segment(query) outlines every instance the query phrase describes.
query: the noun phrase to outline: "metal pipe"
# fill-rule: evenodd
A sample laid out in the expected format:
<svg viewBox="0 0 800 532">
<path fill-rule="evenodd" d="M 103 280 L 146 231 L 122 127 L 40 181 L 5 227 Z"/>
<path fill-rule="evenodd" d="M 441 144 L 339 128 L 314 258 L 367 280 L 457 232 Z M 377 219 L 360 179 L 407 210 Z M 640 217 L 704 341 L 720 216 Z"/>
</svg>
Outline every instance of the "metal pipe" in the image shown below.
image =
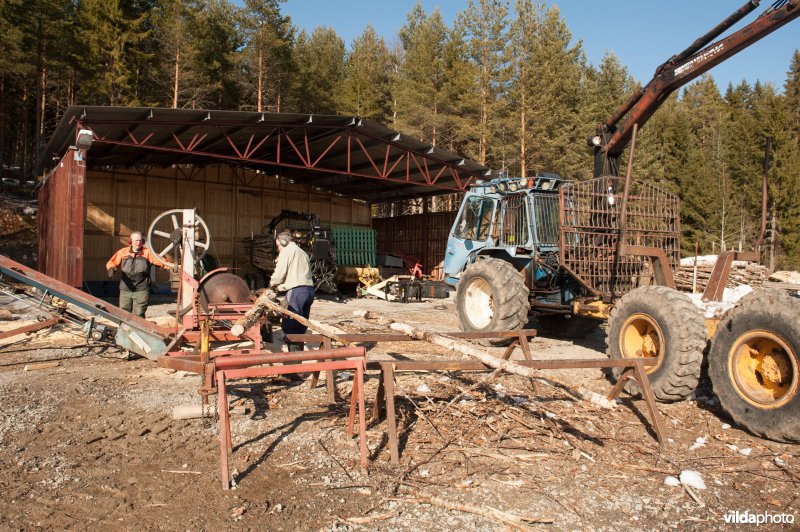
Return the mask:
<svg viewBox="0 0 800 532">
<path fill-rule="evenodd" d="M 335 359 L 362 357 L 366 357 L 366 350 L 362 347 L 347 347 L 327 350 L 319 350 L 303 352 L 285 353 L 273 353 L 242 355 L 237 355 L 216 357 L 214 360 L 216 370 L 246 367 L 267 364 L 290 362 L 300 362 L 310 360 Z"/>
<path fill-rule="evenodd" d="M 707 33 L 697 39 L 688 47 L 683 51 L 675 55 L 657 69 L 656 73 L 668 68 L 682 61 L 699 50 L 750 13 L 759 6 L 761 0 L 750 0 Z"/>
</svg>

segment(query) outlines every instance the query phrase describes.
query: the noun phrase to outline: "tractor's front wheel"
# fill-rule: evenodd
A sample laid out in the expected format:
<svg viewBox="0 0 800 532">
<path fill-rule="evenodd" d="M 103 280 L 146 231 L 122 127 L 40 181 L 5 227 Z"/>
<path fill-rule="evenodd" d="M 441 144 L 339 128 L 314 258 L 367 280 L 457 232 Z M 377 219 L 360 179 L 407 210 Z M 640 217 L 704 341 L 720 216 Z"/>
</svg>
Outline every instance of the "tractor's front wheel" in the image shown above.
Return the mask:
<svg viewBox="0 0 800 532">
<path fill-rule="evenodd" d="M 695 390 L 699 383 L 703 355 L 707 342 L 704 316 L 685 294 L 663 286 L 643 286 L 625 294 L 614 306 L 609 317 L 607 344 L 607 353 L 612 358 L 625 358 L 644 357 L 656 359 L 656 365 L 648 366 L 647 373 L 653 393 L 657 400 L 667 402 L 683 400 Z M 625 390 L 631 393 L 639 392 L 638 386 L 629 380 Z M 614 376 L 619 377 L 623 370 L 614 369 Z"/>
<path fill-rule="evenodd" d="M 521 275 L 513 265 L 501 259 L 493 258 L 479 259 L 468 267 L 459 280 L 456 295 L 456 312 L 462 330 L 486 332 L 520 329 L 526 325 L 530 308 L 529 293 Z M 492 340 L 488 343 L 501 346 L 509 340 Z"/>
<path fill-rule="evenodd" d="M 769 289 L 760 289 L 745 297 L 728 313 L 718 325 L 709 354 L 709 375 L 714 390 L 724 410 L 739 424 L 754 434 L 776 441 L 789 442 L 800 442 L 800 302 L 783 291 Z"/>
</svg>

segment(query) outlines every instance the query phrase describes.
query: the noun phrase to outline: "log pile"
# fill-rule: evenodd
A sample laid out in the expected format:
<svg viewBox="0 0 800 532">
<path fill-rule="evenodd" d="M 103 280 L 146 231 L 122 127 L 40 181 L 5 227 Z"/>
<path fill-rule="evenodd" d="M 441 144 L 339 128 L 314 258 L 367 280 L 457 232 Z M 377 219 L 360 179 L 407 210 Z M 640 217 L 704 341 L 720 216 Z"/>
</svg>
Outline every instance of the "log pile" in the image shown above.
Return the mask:
<svg viewBox="0 0 800 532">
<path fill-rule="evenodd" d="M 741 285 L 748 285 L 754 288 L 760 287 L 769 275 L 768 268 L 756 263 L 740 261 L 735 261 L 732 266 L 726 288 L 734 288 Z M 681 265 L 676 270 L 674 275 L 675 285 L 678 290 L 692 292 L 694 265 Z M 708 283 L 714 268 L 714 264 L 701 263 L 697 264 L 697 292 L 702 292 Z"/>
<path fill-rule="evenodd" d="M 253 265 L 265 271 L 274 271 L 274 243 L 272 235 L 258 235 L 258 234 L 242 240 L 246 253 Z"/>
</svg>

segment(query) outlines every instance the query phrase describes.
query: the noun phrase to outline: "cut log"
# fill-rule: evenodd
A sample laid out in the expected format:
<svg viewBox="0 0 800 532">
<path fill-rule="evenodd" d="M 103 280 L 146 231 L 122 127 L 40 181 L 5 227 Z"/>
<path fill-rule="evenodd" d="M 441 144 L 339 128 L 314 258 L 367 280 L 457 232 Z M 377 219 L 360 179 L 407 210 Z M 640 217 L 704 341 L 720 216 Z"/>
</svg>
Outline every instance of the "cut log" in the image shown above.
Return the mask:
<svg viewBox="0 0 800 532">
<path fill-rule="evenodd" d="M 255 324 L 258 320 L 266 311 L 271 310 L 283 315 L 291 318 L 310 329 L 339 343 L 346 346 L 352 346 L 353 344 L 344 340 L 338 335 L 332 332 L 327 327 L 322 327 L 299 315 L 283 307 L 273 300 L 275 294 L 270 291 L 265 291 L 256 301 L 252 307 L 246 312 L 244 316 L 237 320 L 231 329 L 231 333 L 240 337 Z"/>
</svg>

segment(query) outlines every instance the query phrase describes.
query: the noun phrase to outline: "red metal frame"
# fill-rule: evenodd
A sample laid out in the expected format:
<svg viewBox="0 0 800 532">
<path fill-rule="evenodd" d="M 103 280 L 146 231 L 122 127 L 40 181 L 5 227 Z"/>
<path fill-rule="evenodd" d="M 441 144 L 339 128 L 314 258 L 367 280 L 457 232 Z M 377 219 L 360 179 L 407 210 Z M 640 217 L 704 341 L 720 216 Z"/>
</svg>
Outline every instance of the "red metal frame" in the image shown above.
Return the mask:
<svg viewBox="0 0 800 532">
<path fill-rule="evenodd" d="M 364 374 L 366 370 L 366 350 L 362 348 L 343 348 L 331 350 L 322 350 L 311 352 L 285 353 L 256 352 L 236 356 L 236 351 L 226 351 L 224 355 L 220 353 L 210 362 L 212 366 L 213 382 L 216 386 L 219 416 L 220 462 L 222 487 L 226 490 L 230 488 L 229 458 L 232 454 L 232 444 L 226 382 L 231 380 L 257 378 L 280 375 L 342 370 L 354 370 L 354 376 L 347 428 L 347 434 L 350 438 L 353 433 L 356 409 L 359 417 L 359 446 L 361 468 L 367 468 L 366 421 L 364 391 Z"/>
<path fill-rule="evenodd" d="M 315 151 L 311 147 L 314 132 L 340 130 L 339 126 L 309 124 L 300 128 L 295 124 L 261 126 L 251 123 L 229 123 L 224 126 L 233 129 L 242 140 L 238 142 L 230 133 L 218 125 L 193 122 L 177 122 L 120 121 L 84 118 L 75 127 L 93 130 L 94 143 L 190 156 L 201 156 L 228 162 L 310 170 L 322 173 L 388 181 L 401 184 L 417 184 L 451 192 L 464 192 L 475 179 L 482 179 L 482 175 L 461 169 L 459 165 L 433 159 L 428 155 L 388 143 L 383 139 L 358 130 L 356 126 L 347 128 Z M 92 125 L 126 125 L 126 137 L 119 139 L 104 137 Z M 231 151 L 228 155 L 203 145 L 211 130 L 226 140 Z M 346 168 L 340 164 L 332 164 L 331 149 L 340 144 L 346 146 Z M 375 157 L 365 145 L 365 141 L 385 143 L 382 158 Z M 197 128 L 191 138 L 182 140 L 174 128 Z M 352 162 L 354 154 L 364 157 L 369 164 L 363 169 L 353 167 Z M 299 164 L 281 159 L 286 150 L 301 160 Z M 145 124 L 149 131 L 138 138 L 131 129 Z M 443 175 L 449 175 L 456 186 L 444 186 L 438 182 Z M 149 143 L 157 131 L 168 135 L 157 135 L 162 139 L 158 145 Z M 268 153 L 263 147 L 268 139 L 275 139 Z M 411 175 L 421 174 L 423 181 L 412 180 Z M 429 161 L 441 166 L 433 169 L 429 167 Z M 342 158 L 342 153 L 336 153 L 335 158 Z"/>
</svg>

